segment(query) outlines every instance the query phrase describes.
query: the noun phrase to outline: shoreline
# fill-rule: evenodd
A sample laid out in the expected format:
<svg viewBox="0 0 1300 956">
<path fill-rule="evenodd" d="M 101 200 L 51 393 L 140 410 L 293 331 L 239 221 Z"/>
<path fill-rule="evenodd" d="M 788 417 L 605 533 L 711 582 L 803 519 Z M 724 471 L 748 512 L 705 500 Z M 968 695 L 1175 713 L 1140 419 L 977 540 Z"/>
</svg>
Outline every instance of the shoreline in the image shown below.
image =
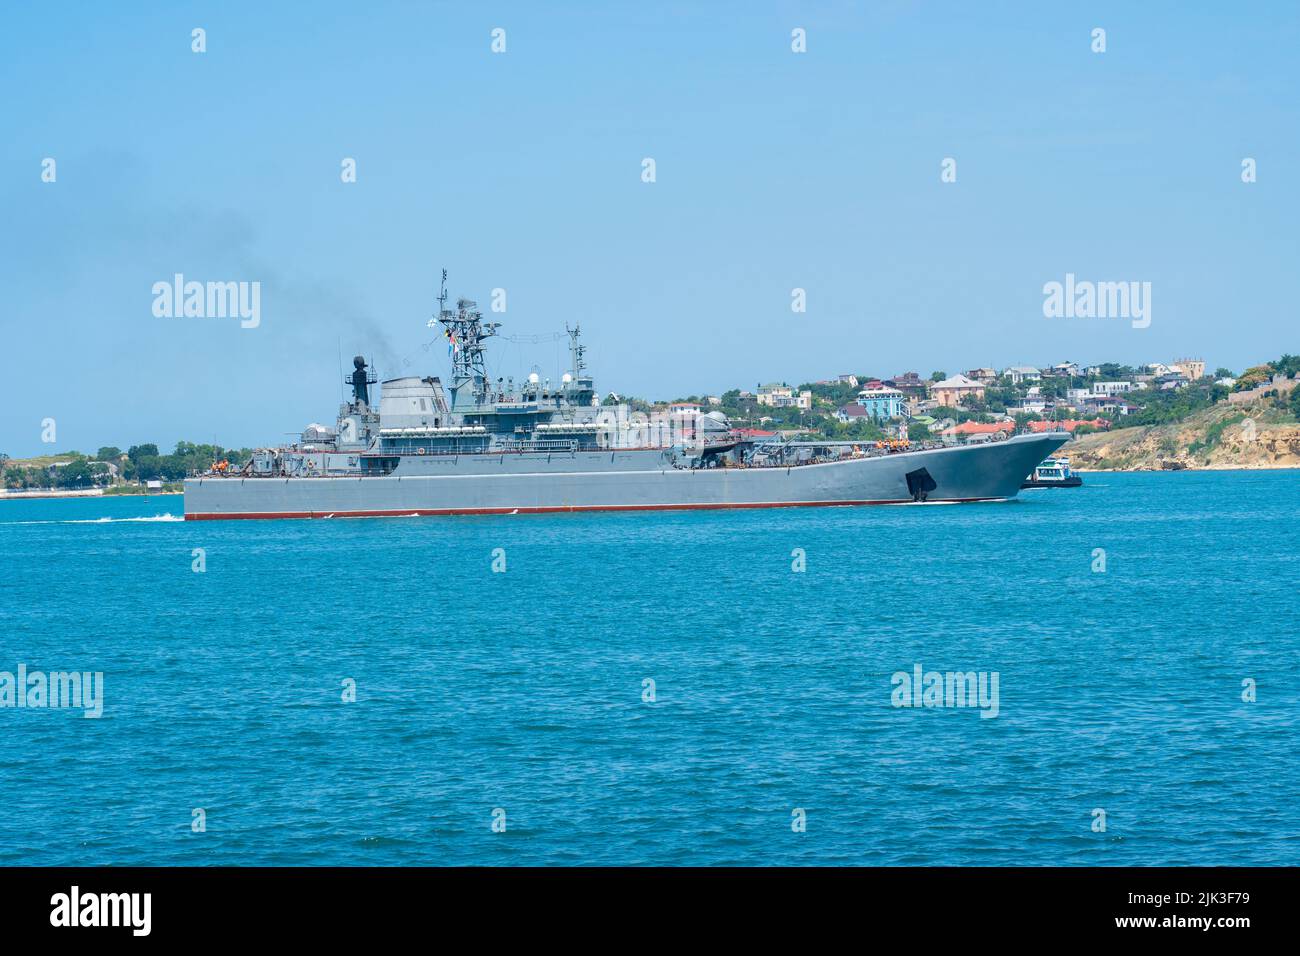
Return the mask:
<svg viewBox="0 0 1300 956">
<path fill-rule="evenodd" d="M 1072 467 L 1073 472 L 1079 474 L 1093 473 L 1098 474 L 1128 473 L 1133 474 L 1160 473 L 1215 472 L 1247 472 L 1300 471 L 1300 466 L 1288 465 L 1218 465 L 1178 468 L 1137 468 L 1115 469 Z"/>
<path fill-rule="evenodd" d="M 161 491 L 150 491 L 134 493 L 105 494 L 103 489 L 77 489 L 73 490 L 11 491 L 0 492 L 0 501 L 70 498 L 141 498 L 175 496 L 183 496 L 183 492 Z"/>
</svg>

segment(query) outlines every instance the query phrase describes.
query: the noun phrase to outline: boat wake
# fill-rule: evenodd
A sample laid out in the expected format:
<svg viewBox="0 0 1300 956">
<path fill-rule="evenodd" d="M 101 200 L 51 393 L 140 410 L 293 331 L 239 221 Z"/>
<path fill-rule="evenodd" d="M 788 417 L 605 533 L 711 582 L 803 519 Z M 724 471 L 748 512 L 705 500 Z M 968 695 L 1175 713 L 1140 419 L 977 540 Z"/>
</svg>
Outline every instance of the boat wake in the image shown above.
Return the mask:
<svg viewBox="0 0 1300 956">
<path fill-rule="evenodd" d="M 9 524 L 22 525 L 78 524 L 139 523 L 180 522 L 184 520 L 183 516 L 166 513 L 152 516 L 122 517 L 104 517 L 89 519 L 71 519 L 5 522 Z"/>
</svg>

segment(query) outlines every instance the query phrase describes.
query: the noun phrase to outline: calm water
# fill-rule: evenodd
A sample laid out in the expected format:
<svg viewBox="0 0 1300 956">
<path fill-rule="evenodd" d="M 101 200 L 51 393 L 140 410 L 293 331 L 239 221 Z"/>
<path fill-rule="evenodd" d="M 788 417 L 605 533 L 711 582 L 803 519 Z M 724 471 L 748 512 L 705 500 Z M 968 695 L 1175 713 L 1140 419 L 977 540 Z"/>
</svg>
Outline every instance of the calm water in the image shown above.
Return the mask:
<svg viewBox="0 0 1300 956">
<path fill-rule="evenodd" d="M 1300 864 L 1300 636 L 1295 625 L 1300 564 L 1300 472 L 1089 475 L 1084 489 L 1026 492 L 1018 503 L 740 512 L 182 523 L 180 498 L 0 502 L 0 669 L 103 671 L 105 714 L 95 721 L 74 710 L 0 709 L 0 864 Z M 893 708 L 891 674 L 923 668 L 999 672 L 1000 715 L 981 720 L 978 710 Z M 1258 681 L 1258 701 L 1242 702 L 1242 679 Z M 206 549 L 206 573 L 192 572 L 192 548 Z M 193 808 L 206 810 L 206 833 L 191 832 Z M 1106 833 L 1091 831 L 1094 807 L 1106 810 Z M 806 811 L 807 832 L 792 832 L 792 809 Z M 505 549 L 506 573 L 491 572 L 494 548 Z M 505 810 L 506 833 L 491 831 L 494 809 Z M 795 548 L 806 552 L 806 572 L 791 572 Z M 655 681 L 655 702 L 642 702 L 644 678 Z M 1096 548 L 1105 549 L 1106 573 L 1093 572 Z M 347 678 L 356 681 L 356 702 L 342 702 Z"/>
</svg>

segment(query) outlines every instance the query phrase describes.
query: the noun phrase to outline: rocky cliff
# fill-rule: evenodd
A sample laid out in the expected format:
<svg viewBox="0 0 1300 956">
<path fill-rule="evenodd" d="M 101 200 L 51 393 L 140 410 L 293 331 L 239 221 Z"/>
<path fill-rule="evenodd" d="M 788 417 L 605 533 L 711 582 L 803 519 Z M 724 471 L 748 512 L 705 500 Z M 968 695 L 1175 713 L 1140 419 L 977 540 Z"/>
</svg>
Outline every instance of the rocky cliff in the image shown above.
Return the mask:
<svg viewBox="0 0 1300 956">
<path fill-rule="evenodd" d="M 1110 432 L 1085 435 L 1069 443 L 1060 453 L 1069 455 L 1073 468 L 1093 471 L 1218 469 L 1300 468 L 1300 424 L 1266 404 L 1243 407 L 1222 403 L 1177 423 L 1150 427 L 1117 428 Z"/>
</svg>

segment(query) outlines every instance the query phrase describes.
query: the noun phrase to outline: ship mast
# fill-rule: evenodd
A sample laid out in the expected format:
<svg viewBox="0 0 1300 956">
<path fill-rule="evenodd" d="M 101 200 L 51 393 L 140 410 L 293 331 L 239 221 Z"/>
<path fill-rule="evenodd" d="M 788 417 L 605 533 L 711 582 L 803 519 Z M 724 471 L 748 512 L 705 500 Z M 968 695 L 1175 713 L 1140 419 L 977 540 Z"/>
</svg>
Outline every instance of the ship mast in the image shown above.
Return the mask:
<svg viewBox="0 0 1300 956">
<path fill-rule="evenodd" d="M 571 330 L 566 323 L 565 329 L 569 337 L 569 347 L 571 359 L 571 379 L 575 386 L 586 368 L 585 357 L 586 347 L 579 343 L 580 325 L 576 324 Z"/>
<path fill-rule="evenodd" d="M 442 284 L 440 292 L 438 321 L 444 326 L 450 347 L 452 362 L 452 383 L 450 388 L 453 410 L 488 404 L 489 397 L 488 380 L 485 366 L 483 341 L 495 335 L 500 323 L 483 321 L 482 312 L 478 310 L 476 302 L 464 298 L 458 299 L 454 311 L 446 308 L 447 293 L 446 288 L 447 273 L 445 268 L 442 272 Z"/>
</svg>

